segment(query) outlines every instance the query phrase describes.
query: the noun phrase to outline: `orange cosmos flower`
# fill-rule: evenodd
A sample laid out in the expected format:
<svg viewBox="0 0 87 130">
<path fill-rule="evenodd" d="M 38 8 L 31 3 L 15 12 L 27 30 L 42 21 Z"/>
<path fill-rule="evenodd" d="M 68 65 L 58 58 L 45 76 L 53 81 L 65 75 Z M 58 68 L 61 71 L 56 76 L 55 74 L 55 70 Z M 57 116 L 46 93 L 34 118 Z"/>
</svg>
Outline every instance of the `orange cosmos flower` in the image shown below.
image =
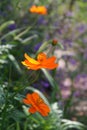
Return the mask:
<svg viewBox="0 0 87 130">
<path fill-rule="evenodd" d="M 22 64 L 28 68 L 28 69 L 37 70 L 42 68 L 46 68 L 51 70 L 52 69 L 56 68 L 58 65 L 59 64 L 54 63 L 56 59 L 56 58 L 57 57 L 53 56 L 49 58 L 47 58 L 46 54 L 42 53 L 38 54 L 37 59 L 37 60 L 34 59 L 30 57 L 25 53 L 24 55 L 26 59 L 23 61 L 22 60 Z"/>
<path fill-rule="evenodd" d="M 32 13 L 35 13 L 45 15 L 47 14 L 47 8 L 44 6 L 38 6 L 34 5 L 28 10 Z"/>
<path fill-rule="evenodd" d="M 43 116 L 47 116 L 50 111 L 50 109 L 47 104 L 45 104 L 43 100 L 39 95 L 39 94 L 35 92 L 31 94 L 27 94 L 25 99 L 23 99 L 23 102 L 28 105 L 32 105 L 31 106 L 28 111 L 33 114 L 37 112 L 38 112 Z"/>
</svg>

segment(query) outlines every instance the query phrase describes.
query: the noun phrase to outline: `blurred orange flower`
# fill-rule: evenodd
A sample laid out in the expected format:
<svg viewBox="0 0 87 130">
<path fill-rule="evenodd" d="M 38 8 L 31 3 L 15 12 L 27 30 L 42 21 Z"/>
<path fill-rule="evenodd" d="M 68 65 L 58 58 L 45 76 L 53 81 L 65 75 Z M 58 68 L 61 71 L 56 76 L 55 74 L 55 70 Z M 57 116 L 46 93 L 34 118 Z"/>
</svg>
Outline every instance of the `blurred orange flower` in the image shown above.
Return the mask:
<svg viewBox="0 0 87 130">
<path fill-rule="evenodd" d="M 27 94 L 25 99 L 23 99 L 23 102 L 28 105 L 32 105 L 31 106 L 28 111 L 33 114 L 37 112 L 38 112 L 43 116 L 48 116 L 48 114 L 50 111 L 50 109 L 47 104 L 45 104 L 43 100 L 39 95 L 39 94 L 35 92 L 31 94 Z"/>
<path fill-rule="evenodd" d="M 25 53 L 24 56 L 26 58 L 23 62 L 22 60 L 22 64 L 28 68 L 28 69 L 37 70 L 43 68 L 50 69 L 50 70 L 55 68 L 59 65 L 55 63 L 54 63 L 56 59 L 56 58 L 57 57 L 53 56 L 49 58 L 47 58 L 46 54 L 42 53 L 38 54 L 37 59 L 37 60 L 34 59 L 30 57 Z"/>
<path fill-rule="evenodd" d="M 45 15 L 47 14 L 47 8 L 44 6 L 38 6 L 34 5 L 28 10 L 32 13 L 35 13 Z"/>
</svg>

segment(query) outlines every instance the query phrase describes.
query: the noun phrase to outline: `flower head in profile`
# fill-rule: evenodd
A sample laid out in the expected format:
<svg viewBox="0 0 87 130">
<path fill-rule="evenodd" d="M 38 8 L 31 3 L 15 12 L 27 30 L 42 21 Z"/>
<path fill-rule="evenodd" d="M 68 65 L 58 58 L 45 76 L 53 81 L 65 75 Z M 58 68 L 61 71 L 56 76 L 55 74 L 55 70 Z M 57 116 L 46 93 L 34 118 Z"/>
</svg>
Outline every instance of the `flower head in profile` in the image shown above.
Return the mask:
<svg viewBox="0 0 87 130">
<path fill-rule="evenodd" d="M 57 68 L 58 64 L 55 63 L 56 58 L 57 57 L 53 56 L 49 58 L 48 59 L 45 53 L 39 53 L 37 57 L 37 60 L 34 59 L 29 56 L 25 53 L 24 56 L 26 58 L 23 62 L 22 60 L 22 64 L 28 68 L 28 69 L 37 70 L 43 68 L 52 70 L 51 69 Z"/>
<path fill-rule="evenodd" d="M 58 42 L 58 40 L 57 39 L 53 39 L 52 44 L 52 45 L 56 45 Z"/>
<path fill-rule="evenodd" d="M 44 100 L 40 97 L 38 93 L 34 92 L 31 94 L 27 94 L 25 99 L 23 99 L 23 102 L 28 105 L 31 105 L 28 111 L 33 114 L 37 112 L 38 112 L 43 116 L 48 116 L 48 114 L 50 111 L 50 109 L 48 105 L 46 104 L 45 104 Z"/>
<path fill-rule="evenodd" d="M 32 7 L 28 10 L 32 13 L 33 13 L 45 15 L 47 14 L 47 8 L 44 6 L 38 6 L 35 5 L 31 6 Z"/>
</svg>

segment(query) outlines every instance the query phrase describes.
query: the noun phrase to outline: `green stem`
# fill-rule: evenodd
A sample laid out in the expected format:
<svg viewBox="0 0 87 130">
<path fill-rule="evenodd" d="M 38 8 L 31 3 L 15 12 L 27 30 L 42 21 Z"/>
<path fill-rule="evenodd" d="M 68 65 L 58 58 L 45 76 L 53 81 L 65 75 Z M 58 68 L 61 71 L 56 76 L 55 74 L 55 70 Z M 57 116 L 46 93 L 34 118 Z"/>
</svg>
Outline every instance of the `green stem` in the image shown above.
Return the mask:
<svg viewBox="0 0 87 130">
<path fill-rule="evenodd" d="M 43 69 L 42 70 L 44 74 L 48 80 L 53 89 L 52 95 L 51 98 L 51 102 L 55 101 L 54 96 L 56 99 L 55 95 L 56 97 L 57 91 L 60 98 L 60 100 L 62 96 L 61 95 L 60 89 L 57 82 L 56 82 L 47 70 Z"/>
</svg>

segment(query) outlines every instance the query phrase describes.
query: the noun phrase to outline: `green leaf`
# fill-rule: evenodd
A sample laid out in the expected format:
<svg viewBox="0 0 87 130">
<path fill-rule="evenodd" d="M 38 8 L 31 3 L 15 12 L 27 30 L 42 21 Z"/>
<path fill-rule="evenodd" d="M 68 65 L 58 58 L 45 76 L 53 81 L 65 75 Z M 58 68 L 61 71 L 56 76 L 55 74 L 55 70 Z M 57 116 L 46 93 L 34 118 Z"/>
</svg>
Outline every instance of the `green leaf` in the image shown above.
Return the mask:
<svg viewBox="0 0 87 130">
<path fill-rule="evenodd" d="M 19 73 L 20 74 L 22 74 L 22 71 L 18 63 L 13 55 L 9 54 L 8 57 L 10 60 L 10 62 L 11 60 L 14 66 L 17 70 Z"/>
<path fill-rule="evenodd" d="M 16 29 L 5 34 L 1 37 L 1 40 L 6 38 L 10 36 L 14 36 L 13 37 L 19 32 L 22 31 L 23 28 L 19 29 Z"/>
<path fill-rule="evenodd" d="M 8 21 L 4 23 L 1 25 L 0 26 L 0 32 L 10 25 L 15 23 L 15 22 L 11 20 L 12 21 Z"/>
<path fill-rule="evenodd" d="M 69 128 L 75 128 L 79 130 L 86 130 L 87 128 L 86 126 L 79 122 L 75 121 L 71 121 L 66 119 L 62 119 L 62 124 L 63 122 L 62 127 L 63 130 L 67 130 Z"/>
<path fill-rule="evenodd" d="M 16 40 L 17 40 L 22 36 L 29 32 L 29 30 L 33 27 L 29 27 L 23 31 L 13 38 Z"/>
<path fill-rule="evenodd" d="M 35 35 L 28 37 L 23 40 L 21 38 L 21 43 L 24 44 L 28 44 L 29 46 L 29 41 L 33 39 L 38 37 L 36 34 Z M 18 38 L 18 40 L 19 40 L 19 39 Z"/>
<path fill-rule="evenodd" d="M 57 46 L 61 48 L 62 49 L 64 49 L 64 45 L 63 47 L 62 43 L 58 42 Z"/>
</svg>

